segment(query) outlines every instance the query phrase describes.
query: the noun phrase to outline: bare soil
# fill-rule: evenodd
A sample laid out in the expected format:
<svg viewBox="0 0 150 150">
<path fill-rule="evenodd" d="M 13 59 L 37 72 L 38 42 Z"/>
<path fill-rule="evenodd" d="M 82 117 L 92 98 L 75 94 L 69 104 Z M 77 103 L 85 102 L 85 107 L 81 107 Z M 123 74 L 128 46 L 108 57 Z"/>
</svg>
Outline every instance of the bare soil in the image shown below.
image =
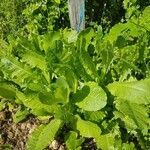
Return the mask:
<svg viewBox="0 0 150 150">
<path fill-rule="evenodd" d="M 17 150 L 26 150 L 26 144 L 27 140 L 31 135 L 31 134 L 34 130 L 37 127 L 41 124 L 49 123 L 47 122 L 50 120 L 47 120 L 41 121 L 36 118 L 35 117 L 31 115 L 29 116 L 23 121 L 17 124 L 13 122 L 13 120 L 12 116 L 13 112 L 11 112 L 7 109 L 9 108 L 5 108 L 4 110 L 0 111 L 0 150 L 10 150 L 8 149 Z M 45 149 L 50 150 L 64 150 L 64 146 L 57 141 L 55 140 Z"/>
</svg>

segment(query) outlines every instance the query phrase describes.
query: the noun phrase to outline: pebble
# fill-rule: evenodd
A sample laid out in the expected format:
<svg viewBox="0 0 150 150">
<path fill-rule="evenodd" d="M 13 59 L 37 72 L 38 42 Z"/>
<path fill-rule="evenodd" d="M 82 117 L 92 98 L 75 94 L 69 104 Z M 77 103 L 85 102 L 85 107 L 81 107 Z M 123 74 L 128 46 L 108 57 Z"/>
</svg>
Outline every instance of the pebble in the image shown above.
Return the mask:
<svg viewBox="0 0 150 150">
<path fill-rule="evenodd" d="M 32 125 L 29 123 L 27 123 L 26 126 L 29 130 L 31 129 Z"/>
<path fill-rule="evenodd" d="M 58 150 L 59 146 L 59 145 L 58 141 L 54 140 L 50 145 L 49 148 L 51 148 L 55 150 Z"/>
<path fill-rule="evenodd" d="M 65 150 L 64 146 L 62 145 L 61 144 L 58 150 Z"/>
<path fill-rule="evenodd" d="M 0 119 L 1 121 L 5 120 L 6 116 L 4 112 L 0 112 Z"/>
<path fill-rule="evenodd" d="M 21 130 L 27 129 L 26 128 L 26 124 L 22 123 L 21 126 Z"/>
<path fill-rule="evenodd" d="M 9 138 L 13 138 L 14 136 L 15 135 L 11 132 L 8 132 L 8 136 Z"/>
<path fill-rule="evenodd" d="M 4 140 L 0 137 L 0 145 L 4 144 Z"/>
</svg>

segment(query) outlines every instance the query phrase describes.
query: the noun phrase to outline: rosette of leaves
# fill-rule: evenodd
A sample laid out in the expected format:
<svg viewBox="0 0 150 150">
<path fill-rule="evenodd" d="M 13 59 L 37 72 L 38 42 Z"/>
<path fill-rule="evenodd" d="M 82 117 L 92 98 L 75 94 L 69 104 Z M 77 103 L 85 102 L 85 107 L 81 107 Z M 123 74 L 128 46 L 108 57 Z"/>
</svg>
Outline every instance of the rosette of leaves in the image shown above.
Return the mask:
<svg viewBox="0 0 150 150">
<path fill-rule="evenodd" d="M 139 148 L 148 149 L 149 113 L 149 101 L 150 97 L 149 92 L 150 82 L 149 78 L 138 81 L 135 79 L 128 79 L 126 75 L 121 81 L 120 77 L 124 75 L 123 68 L 117 60 L 120 61 L 123 57 L 120 53 L 122 48 L 128 50 L 128 45 L 126 45 L 126 39 L 124 44 L 117 44 L 118 37 L 128 35 L 126 28 L 131 29 L 130 23 L 116 25 L 106 36 L 101 30 L 95 31 L 89 28 L 78 35 L 75 31 L 63 30 L 65 31 L 50 32 L 43 35 L 38 35 L 32 34 L 28 37 L 19 37 L 16 39 L 10 38 L 8 42 L 4 47 L 0 49 L 0 96 L 3 97 L 2 105 L 6 100 L 12 103 L 16 103 L 21 107 L 13 118 L 18 122 L 25 118 L 27 114 L 32 114 L 38 117 L 45 117 L 52 118 L 49 123 L 39 126 L 33 133 L 27 144 L 27 149 L 41 150 L 48 146 L 51 141 L 57 136 L 61 134 L 65 134 L 63 141 L 66 142 L 66 148 L 71 149 L 81 149 L 87 138 L 92 139 L 98 149 L 132 149 Z M 129 52 L 130 57 L 125 55 L 128 61 L 135 61 L 138 57 Z M 138 44 L 136 41 L 132 41 L 131 48 Z M 145 49 L 144 59 L 148 54 L 147 45 Z M 119 73 L 118 77 L 112 75 L 112 71 Z M 62 132 L 64 126 L 67 126 L 66 134 Z M 129 65 L 124 65 L 127 70 L 131 69 Z M 133 34 L 134 29 L 127 37 L 127 39 Z M 147 36 L 142 39 L 147 43 Z M 144 29 L 142 32 L 147 34 L 147 30 Z M 140 35 L 135 34 L 135 38 Z M 132 136 L 137 140 L 132 140 Z M 117 30 L 116 35 L 113 32 Z M 72 138 L 75 142 L 73 144 Z"/>
</svg>

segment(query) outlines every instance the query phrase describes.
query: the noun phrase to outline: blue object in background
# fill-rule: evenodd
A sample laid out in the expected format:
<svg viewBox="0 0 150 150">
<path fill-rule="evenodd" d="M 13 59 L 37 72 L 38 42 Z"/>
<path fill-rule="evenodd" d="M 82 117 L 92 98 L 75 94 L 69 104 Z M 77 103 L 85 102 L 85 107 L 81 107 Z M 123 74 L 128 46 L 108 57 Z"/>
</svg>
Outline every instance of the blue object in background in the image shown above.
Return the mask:
<svg viewBox="0 0 150 150">
<path fill-rule="evenodd" d="M 72 28 L 78 31 L 79 32 L 85 28 L 85 0 L 68 0 L 69 15 L 71 27 Z"/>
</svg>

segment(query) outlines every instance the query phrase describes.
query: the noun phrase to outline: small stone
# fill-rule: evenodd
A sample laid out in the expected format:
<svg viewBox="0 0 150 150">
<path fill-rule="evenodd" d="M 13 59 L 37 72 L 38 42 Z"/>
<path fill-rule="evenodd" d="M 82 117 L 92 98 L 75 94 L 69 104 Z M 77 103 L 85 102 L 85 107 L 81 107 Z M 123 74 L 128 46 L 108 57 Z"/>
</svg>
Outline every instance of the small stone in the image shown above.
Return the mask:
<svg viewBox="0 0 150 150">
<path fill-rule="evenodd" d="M 62 145 L 61 144 L 58 150 L 65 150 L 64 146 Z"/>
<path fill-rule="evenodd" d="M 4 112 L 0 112 L 0 118 L 1 122 L 3 120 L 5 120 L 6 116 Z"/>
<path fill-rule="evenodd" d="M 22 123 L 21 126 L 21 130 L 24 130 L 26 128 L 26 124 Z"/>
<path fill-rule="evenodd" d="M 16 124 L 12 124 L 11 126 L 12 130 L 16 130 Z"/>
<path fill-rule="evenodd" d="M 27 123 L 26 126 L 29 130 L 32 126 L 30 123 Z"/>
<path fill-rule="evenodd" d="M 28 133 L 30 134 L 34 131 L 33 127 L 32 129 L 30 129 Z"/>
<path fill-rule="evenodd" d="M 19 129 L 16 128 L 14 137 L 17 137 L 20 133 Z"/>
<path fill-rule="evenodd" d="M 59 146 L 59 145 L 58 141 L 54 140 L 50 145 L 49 147 L 55 150 L 58 150 Z"/>
<path fill-rule="evenodd" d="M 8 136 L 10 139 L 14 137 L 14 134 L 12 132 L 8 132 Z"/>
<path fill-rule="evenodd" d="M 25 148 L 24 147 L 24 142 L 21 141 L 20 144 L 21 149 Z"/>
<path fill-rule="evenodd" d="M 0 145 L 3 145 L 4 144 L 4 140 L 0 137 Z"/>
</svg>

